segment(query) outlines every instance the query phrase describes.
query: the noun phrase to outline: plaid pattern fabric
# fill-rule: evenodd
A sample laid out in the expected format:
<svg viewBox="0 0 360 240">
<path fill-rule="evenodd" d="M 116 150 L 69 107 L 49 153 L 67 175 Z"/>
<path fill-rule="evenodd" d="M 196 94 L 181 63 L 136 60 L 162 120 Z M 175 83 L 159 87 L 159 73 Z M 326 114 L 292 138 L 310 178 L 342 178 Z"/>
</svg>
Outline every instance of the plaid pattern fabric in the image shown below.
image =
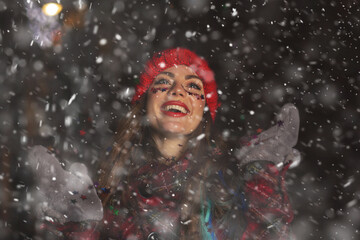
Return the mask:
<svg viewBox="0 0 360 240">
<path fill-rule="evenodd" d="M 290 238 L 290 229 L 289 225 L 294 217 L 286 191 L 284 177 L 286 172 L 290 165 L 288 164 L 280 170 L 272 163 L 262 161 L 251 163 L 246 166 L 247 179 L 245 185 L 244 191 L 248 204 L 248 210 L 245 216 L 247 225 L 242 237 L 241 240 L 256 239 L 268 240 L 272 239 L 283 240 Z"/>
<path fill-rule="evenodd" d="M 223 240 L 227 239 L 254 240 L 289 239 L 290 228 L 289 223 L 293 220 L 293 215 L 287 195 L 284 183 L 284 176 L 289 164 L 280 170 L 274 164 L 265 161 L 257 161 L 246 165 L 241 171 L 241 175 L 226 178 L 217 172 L 216 182 L 208 182 L 215 186 L 218 185 L 223 187 L 222 191 L 218 188 L 215 196 L 217 200 L 205 196 L 207 206 L 212 206 L 207 213 L 204 225 L 208 234 L 203 235 L 203 239 L 214 239 Z M 94 240 L 99 239 L 127 239 L 133 237 L 139 239 L 147 239 L 153 232 L 158 233 L 163 239 L 177 239 L 179 231 L 179 205 L 183 189 L 182 187 L 187 178 L 189 160 L 185 159 L 170 166 L 163 164 L 148 164 L 137 170 L 129 187 L 128 205 L 124 206 L 118 200 L 116 205 L 112 200 L 106 209 L 103 223 L 98 230 L 95 225 L 90 226 L 78 223 L 71 223 L 60 226 L 46 224 L 52 229 L 66 239 Z M 224 210 L 221 214 L 214 212 L 214 204 Z M 223 195 L 219 192 L 226 192 L 230 193 Z M 114 195 L 115 201 L 118 196 Z"/>
<path fill-rule="evenodd" d="M 114 214 L 114 211 L 107 211 L 106 218 L 109 226 L 105 226 L 106 230 L 106 234 L 117 239 L 127 239 L 134 235 L 138 239 L 146 239 L 152 233 L 156 233 L 166 239 L 177 239 L 179 234 L 179 220 L 180 216 L 179 203 L 181 200 L 183 188 L 187 179 L 189 162 L 188 157 L 171 165 L 162 164 L 154 162 L 145 165 L 134 172 L 129 184 L 126 199 L 129 200 L 125 210 L 120 202 L 120 214 Z M 114 203 L 113 207 L 116 209 L 117 207 Z"/>
</svg>

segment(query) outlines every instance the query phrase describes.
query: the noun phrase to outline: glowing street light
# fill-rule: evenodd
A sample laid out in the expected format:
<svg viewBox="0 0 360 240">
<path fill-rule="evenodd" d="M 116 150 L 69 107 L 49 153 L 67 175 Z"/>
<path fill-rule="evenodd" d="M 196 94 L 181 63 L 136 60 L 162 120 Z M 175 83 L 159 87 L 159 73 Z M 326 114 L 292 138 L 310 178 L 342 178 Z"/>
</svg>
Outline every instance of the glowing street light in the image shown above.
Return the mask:
<svg viewBox="0 0 360 240">
<path fill-rule="evenodd" d="M 62 5 L 57 3 L 46 3 L 48 4 L 44 4 L 42 8 L 43 13 L 48 16 L 54 16 L 60 13 L 62 9 Z"/>
</svg>

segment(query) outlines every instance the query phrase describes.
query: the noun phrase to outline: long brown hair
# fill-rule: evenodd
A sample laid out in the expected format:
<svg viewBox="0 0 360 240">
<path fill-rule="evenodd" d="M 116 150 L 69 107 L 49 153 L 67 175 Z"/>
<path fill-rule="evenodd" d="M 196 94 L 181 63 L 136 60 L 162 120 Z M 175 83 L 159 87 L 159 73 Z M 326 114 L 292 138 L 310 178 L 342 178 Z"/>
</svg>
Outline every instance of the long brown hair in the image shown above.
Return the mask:
<svg viewBox="0 0 360 240">
<path fill-rule="evenodd" d="M 137 166 L 139 161 L 145 162 L 149 159 L 156 159 L 160 154 L 151 135 L 151 129 L 146 118 L 146 106 L 147 96 L 145 93 L 140 100 L 135 104 L 125 118 L 120 122 L 111 153 L 108 159 L 103 161 L 100 166 L 99 175 L 99 182 L 100 186 L 112 189 L 122 185 L 122 181 L 131 179 L 131 173 Z M 201 122 L 195 131 L 190 134 L 188 144 L 184 148 L 183 154 L 190 151 L 193 157 L 191 164 L 193 174 L 187 182 L 181 204 L 181 220 L 191 222 L 187 225 L 181 225 L 181 234 L 180 239 L 186 239 L 190 234 L 192 237 L 199 236 L 200 195 L 204 189 L 203 185 L 204 183 L 203 179 L 210 162 L 208 153 L 216 141 L 213 139 L 214 133 L 212 127 L 213 123 L 209 112 L 206 111 Z M 107 206 L 115 189 L 110 191 L 110 194 L 105 195 L 102 199 L 103 207 Z M 196 137 L 202 134 L 206 134 L 201 140 L 197 141 Z M 121 202 L 126 204 L 128 200 L 122 198 Z M 129 196 L 126 194 L 122 194 L 122 197 Z M 121 191 L 127 191 L 126 187 Z"/>
</svg>

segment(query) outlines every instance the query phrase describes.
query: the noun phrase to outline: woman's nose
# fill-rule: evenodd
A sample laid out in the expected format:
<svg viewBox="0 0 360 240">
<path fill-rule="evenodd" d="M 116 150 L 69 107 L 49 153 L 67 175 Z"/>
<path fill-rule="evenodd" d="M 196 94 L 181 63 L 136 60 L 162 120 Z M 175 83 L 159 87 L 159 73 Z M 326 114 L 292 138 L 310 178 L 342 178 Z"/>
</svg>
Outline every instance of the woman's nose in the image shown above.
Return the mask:
<svg viewBox="0 0 360 240">
<path fill-rule="evenodd" d="M 175 95 L 183 96 L 185 95 L 185 91 L 182 85 L 180 84 L 174 84 L 176 85 L 172 86 L 169 92 L 170 96 L 171 95 L 177 96 Z"/>
</svg>

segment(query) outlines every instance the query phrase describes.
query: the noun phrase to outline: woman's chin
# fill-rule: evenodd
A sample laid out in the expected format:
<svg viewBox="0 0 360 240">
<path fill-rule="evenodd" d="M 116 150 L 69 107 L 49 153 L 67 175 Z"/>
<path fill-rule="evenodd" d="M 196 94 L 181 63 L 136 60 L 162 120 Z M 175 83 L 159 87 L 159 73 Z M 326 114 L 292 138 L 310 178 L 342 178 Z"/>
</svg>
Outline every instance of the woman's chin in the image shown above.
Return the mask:
<svg viewBox="0 0 360 240">
<path fill-rule="evenodd" d="M 170 134 L 179 135 L 185 135 L 189 134 L 187 131 L 187 130 L 183 123 L 177 122 L 168 122 L 161 125 L 161 131 L 167 135 L 172 135 Z"/>
</svg>

